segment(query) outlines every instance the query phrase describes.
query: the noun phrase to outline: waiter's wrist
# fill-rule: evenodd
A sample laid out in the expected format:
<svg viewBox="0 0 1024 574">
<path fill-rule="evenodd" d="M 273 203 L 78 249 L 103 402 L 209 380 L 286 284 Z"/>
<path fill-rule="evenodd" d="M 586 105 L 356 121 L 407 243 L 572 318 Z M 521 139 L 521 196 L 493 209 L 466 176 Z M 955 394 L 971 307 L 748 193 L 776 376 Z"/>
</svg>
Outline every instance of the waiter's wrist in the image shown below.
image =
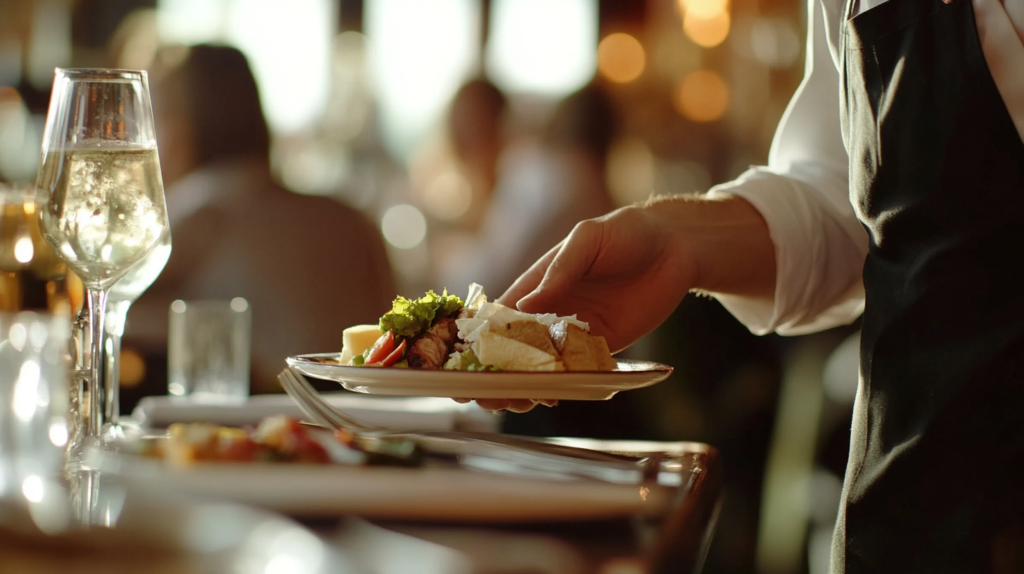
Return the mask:
<svg viewBox="0 0 1024 574">
<path fill-rule="evenodd" d="M 658 196 L 650 199 L 641 207 L 670 231 L 668 248 L 675 252 L 681 264 L 692 267 L 693 284 L 691 290 L 773 299 L 776 280 L 775 249 L 766 222 L 759 212 L 746 199 L 731 195 L 721 195 L 711 198 L 695 195 L 685 196 Z"/>
</svg>

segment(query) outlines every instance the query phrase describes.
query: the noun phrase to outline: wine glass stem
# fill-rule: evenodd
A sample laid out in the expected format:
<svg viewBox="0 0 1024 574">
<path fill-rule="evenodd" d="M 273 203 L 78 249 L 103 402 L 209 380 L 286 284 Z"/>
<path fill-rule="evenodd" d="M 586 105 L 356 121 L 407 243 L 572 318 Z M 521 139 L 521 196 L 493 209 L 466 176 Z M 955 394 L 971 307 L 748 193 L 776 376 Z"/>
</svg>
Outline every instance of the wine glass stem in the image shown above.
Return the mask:
<svg viewBox="0 0 1024 574">
<path fill-rule="evenodd" d="M 87 383 L 88 407 L 83 429 L 85 437 L 100 437 L 104 421 L 105 408 L 104 389 L 105 385 L 102 376 L 102 371 L 104 335 L 104 324 L 105 306 L 109 288 L 88 288 L 89 325 L 91 330 L 91 350 L 89 360 L 89 379 Z"/>
<path fill-rule="evenodd" d="M 120 377 L 121 335 L 123 330 L 129 305 L 123 302 L 109 306 L 105 321 L 109 324 L 104 331 L 104 352 L 102 362 L 104 371 L 102 377 L 104 384 L 104 411 L 105 423 L 118 424 L 120 413 L 119 399 Z"/>
</svg>

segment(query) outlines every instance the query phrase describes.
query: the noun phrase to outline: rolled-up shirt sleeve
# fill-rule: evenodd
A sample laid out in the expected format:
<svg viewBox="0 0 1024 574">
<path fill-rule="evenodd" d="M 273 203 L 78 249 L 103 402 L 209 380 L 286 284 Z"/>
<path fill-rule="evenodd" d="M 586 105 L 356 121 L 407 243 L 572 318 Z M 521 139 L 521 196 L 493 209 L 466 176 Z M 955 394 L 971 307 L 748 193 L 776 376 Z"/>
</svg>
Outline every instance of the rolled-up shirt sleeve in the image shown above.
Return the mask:
<svg viewBox="0 0 1024 574">
<path fill-rule="evenodd" d="M 748 200 L 765 218 L 775 249 L 777 275 L 774 301 L 717 293 L 712 293 L 728 310 L 756 334 L 778 333 L 786 335 L 804 334 L 851 322 L 860 315 L 864 308 L 863 267 L 868 248 L 868 237 L 850 202 L 847 154 L 842 140 L 839 105 L 839 77 L 829 44 L 822 7 L 817 0 L 810 0 L 805 78 L 792 99 L 776 131 L 767 166 L 753 167 L 733 181 L 710 189 L 708 196 L 734 195 Z"/>
</svg>

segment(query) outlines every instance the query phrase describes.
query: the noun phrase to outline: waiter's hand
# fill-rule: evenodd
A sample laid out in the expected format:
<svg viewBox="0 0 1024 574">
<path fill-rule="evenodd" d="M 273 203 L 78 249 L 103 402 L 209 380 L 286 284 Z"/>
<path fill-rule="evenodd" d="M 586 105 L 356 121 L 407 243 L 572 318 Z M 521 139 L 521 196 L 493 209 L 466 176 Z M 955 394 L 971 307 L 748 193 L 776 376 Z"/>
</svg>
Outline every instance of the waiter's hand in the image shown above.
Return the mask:
<svg viewBox="0 0 1024 574">
<path fill-rule="evenodd" d="M 746 201 L 735 197 L 714 200 L 679 196 L 652 200 L 642 205 L 622 208 L 602 217 L 579 223 L 566 239 L 540 259 L 511 286 L 496 302 L 530 313 L 574 314 L 590 324 L 591 334 L 604 336 L 613 353 L 628 347 L 666 320 L 690 290 L 701 289 L 759 297 L 773 298 L 775 279 L 774 247 L 762 216 Z M 521 413 L 534 408 L 538 401 L 508 400 L 481 400 L 476 402 L 488 410 L 506 409 Z"/>
<path fill-rule="evenodd" d="M 529 411 L 539 404 L 551 407 L 558 405 L 558 399 L 476 399 L 477 404 L 486 410 L 497 412 L 505 410 L 517 413 L 524 413 Z M 474 399 L 462 398 L 454 398 L 455 402 L 464 403 L 470 402 Z"/>
<path fill-rule="evenodd" d="M 695 271 L 693 259 L 678 236 L 672 221 L 651 210 L 640 207 L 627 207 L 599 218 L 579 223 L 568 237 L 533 265 L 497 302 L 530 313 L 576 314 L 578 318 L 589 323 L 591 334 L 604 336 L 613 353 L 624 349 L 652 330 L 668 317 L 694 283 Z"/>
</svg>

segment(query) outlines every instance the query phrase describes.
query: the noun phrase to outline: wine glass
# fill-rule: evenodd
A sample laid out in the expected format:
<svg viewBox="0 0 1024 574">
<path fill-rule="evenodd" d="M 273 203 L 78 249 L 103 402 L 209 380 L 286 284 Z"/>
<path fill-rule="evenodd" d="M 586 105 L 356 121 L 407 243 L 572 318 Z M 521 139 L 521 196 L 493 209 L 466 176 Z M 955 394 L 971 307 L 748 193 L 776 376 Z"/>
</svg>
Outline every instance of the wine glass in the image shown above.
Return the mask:
<svg viewBox="0 0 1024 574">
<path fill-rule="evenodd" d="M 109 291 L 106 306 L 105 329 L 103 347 L 102 378 L 104 386 L 104 415 L 105 423 L 103 433 L 104 438 L 124 438 L 125 430 L 119 419 L 120 411 L 119 399 L 121 343 L 128 312 L 132 304 L 149 288 L 162 272 L 168 261 L 172 248 L 170 231 L 167 230 L 154 250 L 113 285 Z"/>
<path fill-rule="evenodd" d="M 145 71 L 57 68 L 43 137 L 41 165 L 36 186 L 37 215 L 43 236 L 82 281 L 87 290 L 90 336 L 89 366 L 85 402 L 79 414 L 84 439 L 101 437 L 105 407 L 102 367 L 105 310 L 109 289 L 154 250 L 168 231 L 168 223 L 155 136 L 147 75 Z"/>
</svg>

